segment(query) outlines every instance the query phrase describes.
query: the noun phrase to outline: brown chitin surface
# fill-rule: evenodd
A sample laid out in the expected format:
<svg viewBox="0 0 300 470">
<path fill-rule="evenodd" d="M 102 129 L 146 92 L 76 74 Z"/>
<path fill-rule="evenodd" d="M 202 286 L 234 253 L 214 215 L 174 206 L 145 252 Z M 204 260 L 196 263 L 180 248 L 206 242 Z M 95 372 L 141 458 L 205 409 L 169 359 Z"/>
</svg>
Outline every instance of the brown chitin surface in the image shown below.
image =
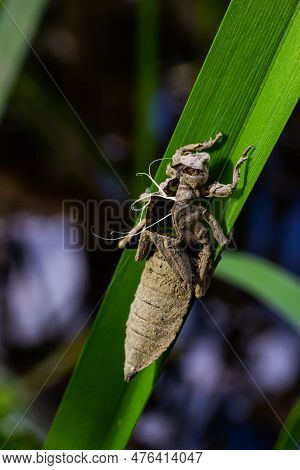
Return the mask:
<svg viewBox="0 0 300 470">
<path fill-rule="evenodd" d="M 129 380 L 136 373 L 146 367 L 159 357 L 168 347 L 175 338 L 180 328 L 184 317 L 187 313 L 192 296 L 192 287 L 182 280 L 180 276 L 174 272 L 170 265 L 162 258 L 159 252 L 155 252 L 147 261 L 133 302 L 131 306 L 129 317 L 127 322 L 125 346 L 125 366 L 124 370 L 125 380 Z"/>
<path fill-rule="evenodd" d="M 215 240 L 224 248 L 230 243 L 230 237 L 226 237 L 218 220 L 201 203 L 201 199 L 214 197 L 225 198 L 232 194 L 240 179 L 241 166 L 248 158 L 248 154 L 254 146 L 248 146 L 235 166 L 231 183 L 225 184 L 218 182 L 208 185 L 210 154 L 201 151 L 212 147 L 222 134 L 218 133 L 215 138 L 202 143 L 185 145 L 176 151 L 166 171 L 168 178 L 159 185 L 159 190 L 154 193 L 144 192 L 138 201 L 145 201 L 142 211 L 148 206 L 146 217 L 138 223 L 120 243 L 119 247 L 124 247 L 136 235 L 141 234 L 135 260 L 140 262 L 147 257 L 151 246 L 156 252 L 148 259 L 133 303 L 132 303 L 127 326 L 125 348 L 125 379 L 129 380 L 137 372 L 146 367 L 159 357 L 176 337 L 194 295 L 199 298 L 204 296 L 209 286 L 216 264 L 213 260 L 213 251 L 209 228 Z M 166 217 L 172 216 L 172 229 L 169 234 L 162 232 L 157 224 L 165 218 L 157 220 L 155 208 L 159 207 L 158 202 L 161 198 L 173 202 L 170 211 L 165 208 Z"/>
</svg>

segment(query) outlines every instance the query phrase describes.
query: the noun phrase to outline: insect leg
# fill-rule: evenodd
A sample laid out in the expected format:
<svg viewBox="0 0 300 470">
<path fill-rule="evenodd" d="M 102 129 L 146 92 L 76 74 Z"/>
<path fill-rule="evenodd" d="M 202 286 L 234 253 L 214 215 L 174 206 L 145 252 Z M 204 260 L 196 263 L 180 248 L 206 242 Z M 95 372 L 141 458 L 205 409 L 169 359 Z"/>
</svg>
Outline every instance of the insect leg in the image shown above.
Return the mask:
<svg viewBox="0 0 300 470">
<path fill-rule="evenodd" d="M 223 247 L 227 246 L 230 242 L 230 239 L 227 238 L 223 232 L 223 231 L 219 223 L 211 213 L 207 210 L 202 214 L 204 219 L 209 225 L 217 242 Z"/>
<path fill-rule="evenodd" d="M 182 251 L 178 245 L 178 240 L 175 238 L 167 236 L 152 232 L 150 232 L 151 241 L 152 241 L 165 260 L 183 280 L 189 284 L 192 284 L 192 269 L 190 261 L 188 255 Z"/>
<path fill-rule="evenodd" d="M 251 149 L 255 147 L 252 146 L 248 146 L 244 151 L 242 156 L 238 161 L 235 166 L 233 173 L 233 177 L 231 185 L 232 190 L 234 190 L 238 183 L 240 178 L 241 171 L 241 167 L 244 161 L 246 161 L 248 158 L 248 154 Z"/>
<path fill-rule="evenodd" d="M 244 151 L 242 157 L 238 161 L 235 166 L 233 173 L 232 182 L 228 184 L 224 184 L 219 182 L 216 182 L 209 186 L 207 188 L 203 193 L 204 196 L 209 197 L 214 197 L 225 198 L 231 195 L 238 183 L 240 179 L 241 171 L 241 167 L 243 163 L 248 159 L 248 154 L 251 149 L 255 147 L 249 145 Z"/>
<path fill-rule="evenodd" d="M 134 227 L 133 228 L 119 243 L 118 245 L 121 249 L 125 248 L 127 244 L 129 244 L 133 236 L 137 235 L 138 232 L 144 227 L 146 222 L 146 218 L 144 218 Z"/>
<path fill-rule="evenodd" d="M 210 244 L 204 244 L 201 250 L 198 255 L 198 275 L 199 277 L 195 287 L 195 297 L 199 298 L 204 296 L 209 286 L 212 275 L 212 256 Z"/>
<path fill-rule="evenodd" d="M 141 261 L 146 258 L 147 255 L 150 249 L 151 243 L 150 233 L 148 230 L 144 230 L 141 234 L 136 253 L 135 258 L 136 261 Z"/>
<path fill-rule="evenodd" d="M 212 262 L 212 254 L 211 249 L 209 244 L 203 246 L 203 250 L 199 254 L 198 266 L 199 272 L 199 280 L 196 284 L 195 289 L 195 294 L 196 298 L 200 298 L 205 295 L 209 287 L 214 273 L 217 266 L 221 259 L 221 253 L 219 253 L 216 259 Z"/>
<path fill-rule="evenodd" d="M 205 149 L 211 148 L 216 142 L 218 140 L 222 137 L 222 132 L 221 134 L 220 132 L 216 134 L 215 138 L 211 138 L 207 141 L 202 143 L 192 144 L 187 145 L 182 147 L 177 150 L 181 153 L 183 153 L 197 151 L 197 152 L 201 151 Z"/>
</svg>

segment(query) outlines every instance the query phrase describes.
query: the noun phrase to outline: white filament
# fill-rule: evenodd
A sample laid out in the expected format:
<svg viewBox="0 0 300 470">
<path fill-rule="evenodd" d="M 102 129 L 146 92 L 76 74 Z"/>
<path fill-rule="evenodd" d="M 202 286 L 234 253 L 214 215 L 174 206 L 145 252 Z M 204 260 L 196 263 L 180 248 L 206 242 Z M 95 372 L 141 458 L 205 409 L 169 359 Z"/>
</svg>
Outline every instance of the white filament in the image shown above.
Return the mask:
<svg viewBox="0 0 300 470">
<path fill-rule="evenodd" d="M 91 233 L 97 238 L 107 241 L 115 241 L 120 240 L 124 238 L 131 233 L 132 230 L 127 232 L 122 232 L 112 231 L 111 234 L 116 233 L 123 233 L 123 236 L 115 238 L 108 238 L 102 237 L 94 233 L 92 229 L 91 228 Z M 134 237 L 140 234 L 146 230 L 152 227 L 157 224 L 171 215 L 171 213 L 170 211 L 167 215 L 150 225 L 143 228 L 143 229 L 132 235 L 132 237 Z"/>
<path fill-rule="evenodd" d="M 162 158 L 155 160 L 151 162 L 148 168 L 148 173 L 143 172 L 135 174 L 138 176 L 147 176 L 151 181 L 158 189 L 160 193 L 151 193 L 145 194 L 141 197 L 134 201 L 131 205 L 131 210 L 134 210 L 136 212 L 140 212 L 139 219 L 139 224 L 142 220 L 144 212 L 150 203 L 152 194 L 157 196 L 169 200 L 176 201 L 176 197 L 168 196 L 154 179 L 151 173 L 151 166 L 155 163 L 164 159 Z M 96 237 L 103 240 L 107 241 L 122 240 L 134 230 L 132 229 L 127 232 L 123 232 L 113 231 L 109 234 L 117 233 L 123 236 L 116 238 L 108 238 L 102 237 L 96 234 L 91 230 L 91 233 Z M 152 227 L 157 224 L 171 215 L 171 212 L 165 216 L 152 224 L 144 228 L 131 236 L 134 237 L 140 234 L 147 229 Z M 144 201 L 148 201 L 140 208 L 135 207 L 137 203 Z M 164 158 L 168 160 L 172 160 L 172 158 Z"/>
</svg>

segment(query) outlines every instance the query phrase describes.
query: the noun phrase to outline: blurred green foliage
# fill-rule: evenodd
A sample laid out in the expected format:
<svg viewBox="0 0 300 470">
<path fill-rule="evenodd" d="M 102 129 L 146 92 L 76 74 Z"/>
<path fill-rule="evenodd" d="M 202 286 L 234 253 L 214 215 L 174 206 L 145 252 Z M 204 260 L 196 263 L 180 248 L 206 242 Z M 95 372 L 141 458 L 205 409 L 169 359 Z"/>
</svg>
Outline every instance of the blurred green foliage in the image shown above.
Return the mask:
<svg viewBox="0 0 300 470">
<path fill-rule="evenodd" d="M 9 0 L 5 1 L 1 0 L 0 5 L 0 62 L 1 66 L 0 87 L 0 118 L 2 115 L 19 72 L 26 55 L 30 50 L 30 43 L 34 36 L 43 12 L 49 0 L 26 0 L 26 2 L 17 0 Z"/>
</svg>

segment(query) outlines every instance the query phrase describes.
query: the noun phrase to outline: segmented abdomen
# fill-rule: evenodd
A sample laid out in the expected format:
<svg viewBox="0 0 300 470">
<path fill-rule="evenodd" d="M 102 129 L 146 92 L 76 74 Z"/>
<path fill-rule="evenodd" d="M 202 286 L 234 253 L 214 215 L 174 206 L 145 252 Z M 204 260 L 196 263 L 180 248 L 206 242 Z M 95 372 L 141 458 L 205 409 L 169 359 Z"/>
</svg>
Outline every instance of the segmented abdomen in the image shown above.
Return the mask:
<svg viewBox="0 0 300 470">
<path fill-rule="evenodd" d="M 127 323 L 125 346 L 125 364 L 124 371 L 125 379 L 128 380 L 136 373 L 149 365 L 161 355 L 168 347 L 174 339 L 180 328 L 184 317 L 188 310 L 192 295 L 192 288 L 177 275 L 166 261 L 161 256 L 159 252 L 155 252 L 147 261 L 133 302 L 131 306 L 130 312 Z"/>
</svg>

